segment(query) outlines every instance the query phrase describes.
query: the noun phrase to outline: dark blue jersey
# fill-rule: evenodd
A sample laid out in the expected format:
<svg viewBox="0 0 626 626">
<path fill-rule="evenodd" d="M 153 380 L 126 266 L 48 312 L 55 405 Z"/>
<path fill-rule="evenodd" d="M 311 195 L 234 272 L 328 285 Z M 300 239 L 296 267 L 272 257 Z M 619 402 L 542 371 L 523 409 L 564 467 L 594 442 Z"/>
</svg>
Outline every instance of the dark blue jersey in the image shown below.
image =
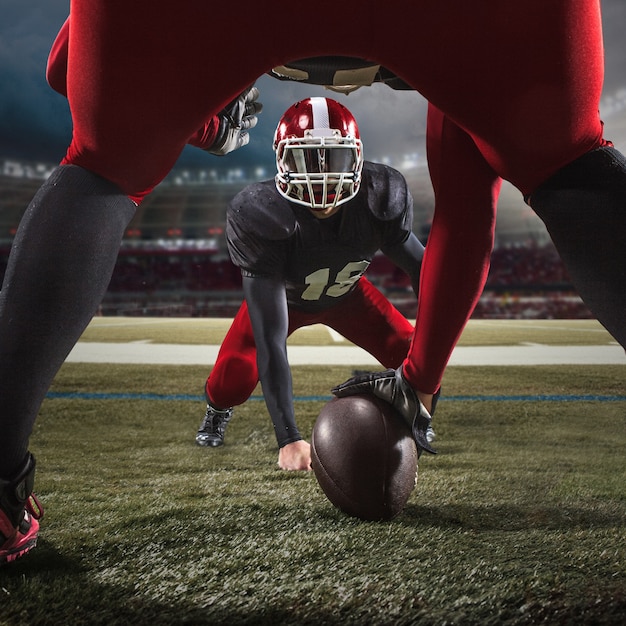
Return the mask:
<svg viewBox="0 0 626 626">
<path fill-rule="evenodd" d="M 402 244 L 411 233 L 413 217 L 413 202 L 404 177 L 396 170 L 387 166 L 366 162 L 363 168 L 361 188 L 354 198 L 341 206 L 336 214 L 326 219 L 318 219 L 307 207 L 289 202 L 277 191 L 273 180 L 250 184 L 232 200 L 228 207 L 226 233 L 231 259 L 241 270 L 244 275 L 280 277 L 285 283 L 289 307 L 312 312 L 332 308 L 350 291 L 365 271 L 376 251 Z"/>
</svg>

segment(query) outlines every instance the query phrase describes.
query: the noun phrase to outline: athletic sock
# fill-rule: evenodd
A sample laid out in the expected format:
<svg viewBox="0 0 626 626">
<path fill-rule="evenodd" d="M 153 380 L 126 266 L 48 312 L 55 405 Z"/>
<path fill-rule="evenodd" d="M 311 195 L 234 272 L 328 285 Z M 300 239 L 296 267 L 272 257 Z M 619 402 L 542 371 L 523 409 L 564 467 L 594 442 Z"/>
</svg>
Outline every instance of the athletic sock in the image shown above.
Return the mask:
<svg viewBox="0 0 626 626">
<path fill-rule="evenodd" d="M 586 154 L 559 171 L 532 194 L 528 202 L 545 224 L 578 292 L 588 307 L 619 343 L 626 348 L 626 158 L 613 147 L 601 147 Z"/>
<path fill-rule="evenodd" d="M 59 166 L 42 186 L 26 209 L 13 244 L 0 296 L 0 477 L 10 475 L 26 455 L 30 433 L 41 404 L 56 373 L 95 313 L 108 287 L 124 232 L 137 206 L 113 184 L 77 166 Z"/>
</svg>

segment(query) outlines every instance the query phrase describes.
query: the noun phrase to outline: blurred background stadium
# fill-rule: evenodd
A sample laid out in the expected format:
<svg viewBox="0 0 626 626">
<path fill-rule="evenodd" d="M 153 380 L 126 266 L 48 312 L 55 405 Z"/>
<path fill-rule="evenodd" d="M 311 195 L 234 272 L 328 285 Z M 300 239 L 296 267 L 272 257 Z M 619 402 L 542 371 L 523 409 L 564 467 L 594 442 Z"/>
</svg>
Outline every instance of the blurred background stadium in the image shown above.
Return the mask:
<svg viewBox="0 0 626 626">
<path fill-rule="evenodd" d="M 425 243 L 434 207 L 424 150 L 425 101 L 415 92 L 398 92 L 379 86 L 361 89 L 346 97 L 320 88 L 284 83 L 265 76 L 258 80 L 264 110 L 249 146 L 223 158 L 215 157 L 188 147 L 170 175 L 139 208 L 124 237 L 116 269 L 100 311 L 102 315 L 229 317 L 235 313 L 242 299 L 239 273 L 229 260 L 224 237 L 224 221 L 227 202 L 250 181 L 274 177 L 271 137 L 280 115 L 292 102 L 311 95 L 333 96 L 348 106 L 359 120 L 366 158 L 391 164 L 406 176 L 415 201 L 415 231 Z M 21 216 L 33 195 L 61 158 L 71 134 L 71 121 L 66 101 L 48 88 L 44 75 L 47 52 L 70 7 L 67 0 L 30 1 L 32 11 L 10 6 L 3 10 L 4 22 L 0 27 L 0 79 L 11 88 L 0 93 L 0 278 L 4 273 L 8 255 Z M 587 318 L 591 315 L 574 290 L 542 223 L 523 201 L 518 191 L 505 183 L 499 205 L 496 242 L 489 279 L 474 318 Z M 622 151 L 626 150 L 626 85 L 624 81 L 626 4 L 619 0 L 604 0 L 606 78 L 601 110 L 607 137 Z M 381 256 L 375 258 L 367 274 L 409 318 L 415 315 L 415 303 L 407 278 Z"/>
</svg>

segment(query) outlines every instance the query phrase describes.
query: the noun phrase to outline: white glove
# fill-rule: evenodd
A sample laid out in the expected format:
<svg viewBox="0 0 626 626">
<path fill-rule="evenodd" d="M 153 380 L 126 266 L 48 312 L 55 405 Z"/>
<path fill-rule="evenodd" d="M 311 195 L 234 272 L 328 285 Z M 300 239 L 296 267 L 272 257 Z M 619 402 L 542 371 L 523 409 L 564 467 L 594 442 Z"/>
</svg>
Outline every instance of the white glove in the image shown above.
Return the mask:
<svg viewBox="0 0 626 626">
<path fill-rule="evenodd" d="M 262 109 L 262 103 L 256 102 L 261 92 L 252 85 L 232 101 L 217 114 L 220 122 L 216 138 L 211 147 L 205 150 L 211 154 L 222 156 L 248 144 L 249 140 L 248 130 L 256 126 L 258 120 L 257 115 Z"/>
</svg>

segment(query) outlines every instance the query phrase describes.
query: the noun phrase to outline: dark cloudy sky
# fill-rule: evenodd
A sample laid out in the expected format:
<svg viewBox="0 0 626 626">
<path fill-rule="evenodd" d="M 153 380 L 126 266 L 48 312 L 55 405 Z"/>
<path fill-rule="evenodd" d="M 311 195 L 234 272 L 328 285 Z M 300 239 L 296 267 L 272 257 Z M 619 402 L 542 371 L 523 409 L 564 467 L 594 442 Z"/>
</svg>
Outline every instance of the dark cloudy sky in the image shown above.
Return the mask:
<svg viewBox="0 0 626 626">
<path fill-rule="evenodd" d="M 55 35 L 69 11 L 69 0 L 0 0 L 0 159 L 8 157 L 56 162 L 62 157 L 71 133 L 71 123 L 66 101 L 48 87 L 44 76 L 47 54 Z M 398 166 L 403 155 L 423 150 L 424 118 L 424 101 L 415 93 L 397 92 L 381 86 L 360 90 L 342 99 L 359 120 L 368 159 L 380 159 L 387 155 L 392 156 L 394 165 Z M 284 110 L 293 102 L 310 95 L 334 95 L 322 89 L 283 83 L 263 76 L 256 84 L 261 88 L 264 110 L 249 147 L 221 160 L 230 167 L 260 163 L 272 165 L 271 138 L 277 121 Z M 620 99 L 626 100 L 626 0 L 603 0 L 605 29 L 606 65 L 605 100 L 609 115 L 603 115 L 608 128 L 625 126 L 626 110 L 620 111 Z M 185 165 L 214 166 L 216 159 L 189 148 L 180 162 Z"/>
</svg>

